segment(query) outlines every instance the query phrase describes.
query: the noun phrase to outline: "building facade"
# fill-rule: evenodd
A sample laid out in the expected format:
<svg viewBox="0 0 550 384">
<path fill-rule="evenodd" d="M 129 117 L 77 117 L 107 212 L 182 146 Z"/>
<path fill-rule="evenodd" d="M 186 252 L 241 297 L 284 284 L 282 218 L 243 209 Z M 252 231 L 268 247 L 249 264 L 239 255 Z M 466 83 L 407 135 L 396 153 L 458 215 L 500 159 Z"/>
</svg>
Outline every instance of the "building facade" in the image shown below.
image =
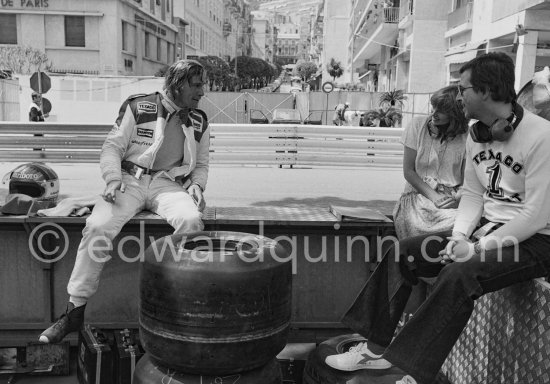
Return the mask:
<svg viewBox="0 0 550 384">
<path fill-rule="evenodd" d="M 324 0 L 322 15 L 323 31 L 323 39 L 321 56 L 322 70 L 322 82 L 334 81 L 327 71 L 327 67 L 333 58 L 340 63 L 344 70 L 344 74 L 339 78 L 335 79 L 336 84 L 343 84 L 351 82 L 351 67 L 349 64 L 349 59 L 350 51 L 347 43 L 351 37 L 350 22 L 350 14 L 352 6 L 352 0 L 342 0 L 337 2 L 329 0 Z"/>
<path fill-rule="evenodd" d="M 523 1 L 503 0 L 453 0 L 452 8 L 448 16 L 448 24 L 445 36 L 449 43 L 449 49 L 446 55 L 446 74 L 449 82 L 457 81 L 459 77 L 458 70 L 463 63 L 481 53 L 499 51 L 506 53 L 514 59 L 516 66 L 516 90 L 518 90 L 532 78 L 534 72 L 540 70 L 545 66 L 550 66 L 550 0 L 529 0 Z"/>
<path fill-rule="evenodd" d="M 228 62 L 237 55 L 246 55 L 252 52 L 251 37 L 251 24 L 250 7 L 242 0 L 190 0 L 176 2 L 175 16 L 181 16 L 188 24 L 185 28 L 185 56 L 192 58 L 203 56 L 216 56 L 224 59 Z"/>
<path fill-rule="evenodd" d="M 274 63 L 274 57 L 276 42 L 276 29 L 272 23 L 268 15 L 264 12 L 253 11 L 253 33 L 255 45 L 257 45 L 260 50 L 262 59 L 270 63 Z"/>
<path fill-rule="evenodd" d="M 22 1 L 6 0 L 0 2 L 0 45 L 11 45 L 28 46 L 46 53 L 51 65 L 50 71 L 55 73 L 113 75 L 152 75 L 167 64 L 172 63 L 175 58 L 175 46 L 178 29 L 172 22 L 173 0 L 54 0 Z"/>
<path fill-rule="evenodd" d="M 462 65 L 482 53 L 499 51 L 507 53 L 516 63 L 516 89 L 518 90 L 532 78 L 534 72 L 550 64 L 550 0 L 392 0 L 353 0 L 350 16 L 349 54 L 352 58 L 347 64 L 352 67 L 353 79 L 366 85 L 367 90 L 378 91 L 401 89 L 408 93 L 429 93 L 445 85 L 459 81 L 459 70 Z"/>
</svg>

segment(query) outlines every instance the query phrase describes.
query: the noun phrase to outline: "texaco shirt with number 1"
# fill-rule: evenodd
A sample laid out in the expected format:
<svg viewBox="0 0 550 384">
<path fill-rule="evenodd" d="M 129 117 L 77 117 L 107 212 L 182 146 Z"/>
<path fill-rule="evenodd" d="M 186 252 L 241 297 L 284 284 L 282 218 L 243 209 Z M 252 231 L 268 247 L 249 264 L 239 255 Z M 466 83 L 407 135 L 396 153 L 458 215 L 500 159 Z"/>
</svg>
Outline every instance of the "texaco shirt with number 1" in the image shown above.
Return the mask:
<svg viewBox="0 0 550 384">
<path fill-rule="evenodd" d="M 454 230 L 470 235 L 482 215 L 492 222 L 507 223 L 491 234 L 501 239 L 507 236 L 513 236 L 520 242 L 530 237 L 537 232 L 550 235 L 550 122 L 525 110 L 524 116 L 510 139 L 504 142 L 476 143 L 469 136 L 466 143 L 466 161 L 465 178 L 463 194 L 455 224 Z"/>
</svg>

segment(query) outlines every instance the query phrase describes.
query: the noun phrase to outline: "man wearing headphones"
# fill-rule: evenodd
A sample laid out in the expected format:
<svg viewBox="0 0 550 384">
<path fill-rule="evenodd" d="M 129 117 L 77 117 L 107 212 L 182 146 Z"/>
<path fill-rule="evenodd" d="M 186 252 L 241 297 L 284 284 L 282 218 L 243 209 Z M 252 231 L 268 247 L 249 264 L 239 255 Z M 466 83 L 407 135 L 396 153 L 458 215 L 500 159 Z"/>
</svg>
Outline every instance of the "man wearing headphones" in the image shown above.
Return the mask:
<svg viewBox="0 0 550 384">
<path fill-rule="evenodd" d="M 203 195 L 208 176 L 210 131 L 205 113 L 196 107 L 204 94 L 203 88 L 207 81 L 205 70 L 199 62 L 191 60 L 180 60 L 171 65 L 166 72 L 163 91 L 150 94 L 130 96 L 122 105 L 117 119 L 102 148 L 100 163 L 103 178 L 106 184 L 102 197 L 95 206 L 91 215 L 86 221 L 82 239 L 78 249 L 74 267 L 67 288 L 69 299 L 65 313 L 50 327 L 40 335 L 39 340 L 44 343 L 59 343 L 68 333 L 79 330 L 84 321 L 84 311 L 87 301 L 97 290 L 102 269 L 109 256 L 112 242 L 126 222 L 143 209 L 153 211 L 166 220 L 174 229 L 174 233 L 188 233 L 203 230 L 201 212 L 205 206 Z"/>
<path fill-rule="evenodd" d="M 550 264 L 550 122 L 523 109 L 516 101 L 514 86 L 514 64 L 509 56 L 502 52 L 483 54 L 462 66 L 457 100 L 461 102 L 467 118 L 479 120 L 472 127 L 466 143 L 466 162 L 464 188 L 452 234 L 445 232 L 405 239 L 392 247 L 384 256 L 342 321 L 369 340 L 365 343 L 343 354 L 327 356 L 326 363 L 333 368 L 349 371 L 361 369 L 386 369 L 395 365 L 409 374 L 397 383 L 410 384 L 433 384 L 444 361 L 469 320 L 476 299 L 485 294 L 531 279 L 549 275 Z M 397 336 L 392 340 L 398 322 L 410 294 L 419 277 L 436 277 L 437 281 L 431 294 Z"/>
</svg>

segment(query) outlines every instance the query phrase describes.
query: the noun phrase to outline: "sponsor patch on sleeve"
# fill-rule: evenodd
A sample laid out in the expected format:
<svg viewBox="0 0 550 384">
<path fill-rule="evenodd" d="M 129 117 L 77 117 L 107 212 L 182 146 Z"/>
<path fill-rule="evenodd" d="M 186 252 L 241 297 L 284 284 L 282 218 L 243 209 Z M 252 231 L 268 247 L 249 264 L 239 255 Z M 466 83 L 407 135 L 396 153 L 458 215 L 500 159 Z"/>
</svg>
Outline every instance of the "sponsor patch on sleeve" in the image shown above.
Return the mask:
<svg viewBox="0 0 550 384">
<path fill-rule="evenodd" d="M 195 131 L 201 132 L 202 130 L 203 121 L 201 116 L 199 115 L 194 115 L 193 117 L 189 116 L 189 120 L 190 120 Z"/>
<path fill-rule="evenodd" d="M 137 128 L 137 135 L 142 137 L 153 138 L 154 131 L 152 130 L 154 129 Z"/>
<path fill-rule="evenodd" d="M 157 113 L 157 106 L 155 103 L 146 101 L 142 101 L 137 103 L 137 110 L 138 112 L 149 113 Z"/>
</svg>

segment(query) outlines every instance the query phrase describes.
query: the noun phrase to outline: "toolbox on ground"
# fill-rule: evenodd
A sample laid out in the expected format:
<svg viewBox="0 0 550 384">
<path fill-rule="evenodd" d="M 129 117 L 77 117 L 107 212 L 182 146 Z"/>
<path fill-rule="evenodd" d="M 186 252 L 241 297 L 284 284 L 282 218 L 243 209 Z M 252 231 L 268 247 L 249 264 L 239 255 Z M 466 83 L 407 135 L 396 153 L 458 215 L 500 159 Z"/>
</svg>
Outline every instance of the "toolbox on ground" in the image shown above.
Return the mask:
<svg viewBox="0 0 550 384">
<path fill-rule="evenodd" d="M 108 342 L 108 338 L 106 334 L 100 330 L 89 325 L 85 325 L 79 334 L 78 343 L 77 376 L 80 384 L 111 384 L 113 381 L 113 354 Z"/>
<path fill-rule="evenodd" d="M 315 349 L 316 345 L 315 343 L 288 343 L 285 347 L 277 356 L 281 369 L 283 383 L 287 384 L 302 384 L 302 379 L 303 373 L 308 356 L 311 351 Z"/>
<path fill-rule="evenodd" d="M 143 355 L 144 351 L 139 341 L 139 335 L 137 330 L 124 329 L 114 331 L 114 343 L 113 347 L 114 359 L 114 384 L 131 384 L 136 364 Z"/>
</svg>

